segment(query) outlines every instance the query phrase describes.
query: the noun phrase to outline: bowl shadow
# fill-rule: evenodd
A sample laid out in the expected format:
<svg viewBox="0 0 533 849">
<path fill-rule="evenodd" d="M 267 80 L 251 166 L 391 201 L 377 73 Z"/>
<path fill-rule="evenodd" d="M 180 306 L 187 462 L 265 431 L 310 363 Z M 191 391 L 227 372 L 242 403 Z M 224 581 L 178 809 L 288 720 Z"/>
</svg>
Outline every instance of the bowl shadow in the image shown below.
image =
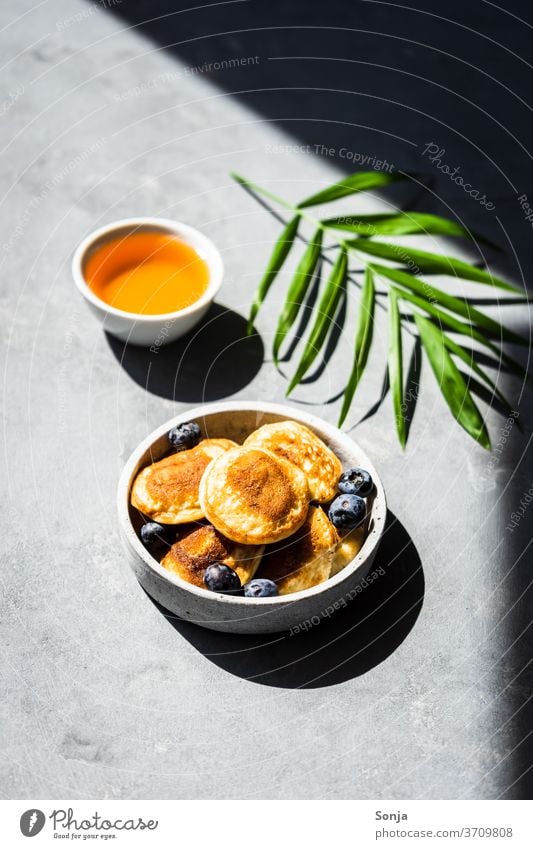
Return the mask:
<svg viewBox="0 0 533 849">
<path fill-rule="evenodd" d="M 180 619 L 153 602 L 171 625 L 192 645 L 217 666 L 238 677 L 268 686 L 290 689 L 311 689 L 335 685 L 364 674 L 388 658 L 403 642 L 415 624 L 423 604 L 424 592 L 424 577 L 421 561 L 413 541 L 402 524 L 389 510 L 384 535 L 370 574 L 378 575 L 349 604 L 318 624 L 308 624 L 305 630 L 293 628 L 289 633 L 265 635 L 235 635 L 210 631 Z"/>
<path fill-rule="evenodd" d="M 160 347 L 145 348 L 124 343 L 106 332 L 108 343 L 115 357 L 131 378 L 147 391 L 155 395 L 176 401 L 196 403 L 215 401 L 232 395 L 247 386 L 255 377 L 262 365 L 264 356 L 263 344 L 259 335 L 246 336 L 246 318 L 218 303 L 214 303 L 201 323 L 181 339 Z"/>
</svg>

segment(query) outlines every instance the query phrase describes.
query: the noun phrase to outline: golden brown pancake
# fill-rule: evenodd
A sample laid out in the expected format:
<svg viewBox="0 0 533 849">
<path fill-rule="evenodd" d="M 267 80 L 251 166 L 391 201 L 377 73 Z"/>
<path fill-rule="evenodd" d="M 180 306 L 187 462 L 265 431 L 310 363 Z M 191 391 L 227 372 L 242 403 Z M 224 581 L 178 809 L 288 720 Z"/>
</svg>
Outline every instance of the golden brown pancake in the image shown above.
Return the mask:
<svg viewBox="0 0 533 849">
<path fill-rule="evenodd" d="M 131 495 L 131 503 L 143 513 L 158 522 L 169 524 L 181 524 L 202 519 L 204 515 L 199 502 L 199 488 L 201 477 L 211 461 L 237 444 L 228 439 L 204 439 L 194 448 L 176 453 L 148 466 L 139 473 L 133 485 Z"/>
<path fill-rule="evenodd" d="M 366 526 L 364 525 L 347 534 L 347 535 L 340 540 L 335 553 L 331 570 L 331 576 L 336 575 L 342 569 L 352 561 L 359 552 L 365 539 L 366 533 Z"/>
<path fill-rule="evenodd" d="M 245 544 L 261 544 L 275 542 L 292 534 L 304 523 L 307 514 L 309 495 L 306 476 L 293 464 L 269 452 L 253 448 L 237 447 L 216 458 L 209 466 L 202 478 L 200 486 L 200 502 L 206 517 L 217 529 L 231 540 Z"/>
<path fill-rule="evenodd" d="M 229 540 L 210 525 L 203 525 L 187 533 L 177 542 L 170 549 L 161 562 L 162 566 L 177 574 L 183 579 L 200 587 L 204 587 L 204 575 L 206 567 L 216 562 L 223 563 L 233 569 L 238 574 L 242 585 L 253 577 L 261 560 L 264 547 L 240 545 Z"/>
<path fill-rule="evenodd" d="M 303 425 L 291 420 L 263 425 L 251 434 L 243 444 L 247 447 L 254 447 L 266 450 L 293 463 L 306 474 L 312 499 L 321 502 L 327 501 L 334 497 L 339 477 L 342 472 L 341 462 L 331 450 L 313 432 Z"/>
<path fill-rule="evenodd" d="M 294 536 L 286 540 L 282 544 L 267 546 L 257 577 L 268 578 L 276 583 L 280 595 L 291 593 L 309 588 L 326 580 L 330 577 L 331 568 L 338 537 L 336 530 L 322 509 L 311 506 L 305 523 Z"/>
</svg>

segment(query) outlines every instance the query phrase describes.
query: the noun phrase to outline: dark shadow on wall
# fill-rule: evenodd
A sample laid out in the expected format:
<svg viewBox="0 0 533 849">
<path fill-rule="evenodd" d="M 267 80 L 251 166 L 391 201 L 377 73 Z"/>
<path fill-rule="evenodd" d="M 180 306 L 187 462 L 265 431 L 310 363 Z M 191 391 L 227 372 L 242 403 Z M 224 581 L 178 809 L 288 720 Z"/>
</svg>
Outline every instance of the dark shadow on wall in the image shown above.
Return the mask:
<svg viewBox="0 0 533 849">
<path fill-rule="evenodd" d="M 499 462 L 506 464 L 505 481 L 513 481 L 514 486 L 509 486 L 502 500 L 499 518 L 503 543 L 500 556 L 505 607 L 505 613 L 496 624 L 493 639 L 498 646 L 502 646 L 497 672 L 498 680 L 498 716 L 503 717 L 491 743 L 494 749 L 506 750 L 511 752 L 502 764 L 507 775 L 500 797 L 510 799 L 530 799 L 533 782 L 533 587 L 531 564 L 533 560 L 532 548 L 533 492 L 533 450 L 530 425 L 533 421 L 533 394 L 525 388 L 516 406 L 524 426 L 522 434 L 514 424 L 505 440 Z M 517 328 L 517 332 L 526 333 L 531 329 L 526 325 Z M 496 480 L 501 481 L 503 476 L 498 475 Z M 489 479 L 488 486 L 495 485 Z"/>
<path fill-rule="evenodd" d="M 194 10 L 175 0 L 128 0 L 110 9 L 197 75 L 237 98 L 271 124 L 275 124 L 309 155 L 320 157 L 349 173 L 385 160 L 396 170 L 415 172 L 429 189 L 397 196 L 409 208 L 453 216 L 499 245 L 502 251 L 483 250 L 495 271 L 531 289 L 533 246 L 531 223 L 525 219 L 524 198 L 533 205 L 533 164 L 530 149 L 532 71 L 529 62 L 533 10 L 528 0 L 510 0 L 500 9 L 493 3 L 426 0 L 417 11 L 401 3 L 334 0 L 290 4 L 282 0 L 195 4 Z M 220 651 L 220 637 L 181 622 L 175 625 L 217 664 L 234 673 L 275 686 L 321 686 L 363 673 L 391 651 L 378 641 L 373 649 L 361 649 L 360 633 L 372 638 L 359 618 L 361 605 L 371 606 L 393 576 L 370 589 L 368 598 L 303 637 L 281 638 L 266 651 L 243 638 L 225 638 Z M 511 532 L 505 529 L 520 500 L 520 484 L 502 501 L 501 521 L 506 540 L 504 573 L 513 566 L 505 580 L 510 608 L 497 643 L 503 659 L 494 674 L 501 676 L 501 713 L 507 721 L 498 732 L 501 746 L 511 753 L 502 765 L 502 794 L 508 798 L 530 798 L 533 772 L 531 694 L 531 622 L 529 515 Z M 533 411 L 526 394 L 520 404 L 526 436 L 514 434 L 501 461 L 511 458 L 514 473 L 527 491 L 531 483 L 531 455 L 526 449 Z M 328 628 L 349 633 L 335 643 L 342 646 L 343 661 L 336 671 L 333 653 L 327 654 Z M 455 168 L 468 184 L 495 205 L 490 212 L 449 177 Z M 433 163 L 426 151 L 430 143 L 440 151 Z M 242 652 L 235 655 L 229 646 L 241 639 Z M 275 673 L 265 658 L 273 655 L 279 668 Z M 169 379 L 163 376 L 161 394 L 168 394 Z M 503 777 L 511 762 L 512 781 Z"/>
<path fill-rule="evenodd" d="M 181 620 L 157 606 L 176 630 L 212 662 L 234 675 L 267 686 L 295 689 L 317 688 L 334 685 L 366 673 L 389 657 L 406 638 L 414 626 L 423 604 L 424 590 L 423 569 L 414 543 L 401 523 L 389 512 L 384 536 L 371 572 L 378 576 L 346 606 L 318 625 L 306 626 L 307 630 L 291 634 L 235 635 L 214 632 Z"/>
<path fill-rule="evenodd" d="M 517 280 L 533 264 L 533 239 L 517 196 L 528 192 L 533 199 L 533 160 L 529 151 L 531 70 L 529 64 L 531 29 L 512 15 L 532 18 L 528 0 L 509 0 L 503 11 L 482 0 L 466 3 L 455 0 L 428 0 L 417 10 L 400 3 L 335 0 L 288 4 L 285 0 L 253 0 L 190 4 L 179 0 L 132 0 L 109 6 L 109 11 L 149 38 L 166 53 L 176 55 L 188 76 L 197 76 L 231 94 L 287 134 L 311 156 L 322 158 L 347 172 L 387 163 L 395 170 L 416 173 L 427 192 L 418 183 L 403 194 L 408 207 L 432 212 L 456 215 L 468 226 L 502 246 L 503 255 L 483 248 L 484 255 Z M 455 168 L 467 184 L 496 207 L 489 211 L 448 176 Z M 436 162 L 430 162 L 428 144 L 443 152 Z M 180 78 L 168 82 L 179 94 Z"/>
</svg>

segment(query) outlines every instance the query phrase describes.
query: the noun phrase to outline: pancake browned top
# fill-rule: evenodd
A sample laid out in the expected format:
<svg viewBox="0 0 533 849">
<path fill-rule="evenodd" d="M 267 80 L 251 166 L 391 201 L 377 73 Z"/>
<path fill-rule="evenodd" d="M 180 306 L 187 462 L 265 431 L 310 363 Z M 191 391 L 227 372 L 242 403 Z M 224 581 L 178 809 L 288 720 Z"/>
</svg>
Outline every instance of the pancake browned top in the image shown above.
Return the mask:
<svg viewBox="0 0 533 849">
<path fill-rule="evenodd" d="M 305 520 L 309 497 L 306 476 L 291 463 L 266 451 L 243 447 L 233 449 L 216 458 L 203 475 L 200 487 L 200 502 L 206 516 L 215 527 L 231 540 L 247 544 L 262 544 L 283 539 L 298 529 Z"/>
<path fill-rule="evenodd" d="M 327 501 L 334 497 L 339 477 L 342 472 L 342 463 L 321 439 L 305 426 L 291 419 L 264 425 L 251 434 L 244 443 L 245 447 L 256 448 L 266 450 L 293 463 L 306 474 L 312 499 L 322 502 Z"/>
<path fill-rule="evenodd" d="M 311 506 L 305 522 L 295 535 L 279 544 L 266 546 L 258 577 L 268 578 L 276 583 L 280 595 L 299 591 L 323 582 L 329 578 L 338 537 L 336 530 L 322 509 Z"/>
<path fill-rule="evenodd" d="M 213 459 L 236 445 L 232 440 L 222 439 L 204 439 L 194 448 L 173 454 L 143 469 L 136 478 L 131 493 L 131 502 L 139 510 L 156 521 L 169 524 L 181 524 L 202 519 L 204 515 L 199 502 L 199 485 L 204 471 Z"/>
<path fill-rule="evenodd" d="M 161 562 L 164 567 L 174 572 L 187 581 L 200 587 L 204 587 L 204 574 L 207 566 L 216 562 L 223 563 L 231 568 L 238 574 L 242 585 L 252 578 L 260 562 L 264 546 L 250 546 L 242 545 L 232 542 L 210 525 L 203 525 L 187 533 L 177 542 L 170 549 Z"/>
</svg>

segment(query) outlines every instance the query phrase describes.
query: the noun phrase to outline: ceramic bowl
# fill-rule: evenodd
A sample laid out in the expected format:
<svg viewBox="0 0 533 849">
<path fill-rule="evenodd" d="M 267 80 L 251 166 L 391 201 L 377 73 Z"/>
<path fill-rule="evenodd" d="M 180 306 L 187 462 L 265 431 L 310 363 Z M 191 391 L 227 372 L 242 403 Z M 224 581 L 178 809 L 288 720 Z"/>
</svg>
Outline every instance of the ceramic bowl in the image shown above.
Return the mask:
<svg viewBox="0 0 533 849">
<path fill-rule="evenodd" d="M 75 284 L 91 310 L 102 323 L 106 331 L 129 344 L 157 348 L 184 335 L 202 319 L 213 301 L 222 283 L 223 277 L 223 263 L 219 251 L 208 237 L 191 226 L 168 219 L 144 217 L 119 220 L 93 231 L 77 248 L 72 261 L 72 273 Z M 119 310 L 99 298 L 88 285 L 85 278 L 85 267 L 90 254 L 111 239 L 125 236 L 133 232 L 157 232 L 175 236 L 192 246 L 206 263 L 209 271 L 209 281 L 205 293 L 191 305 L 177 311 L 163 314 L 145 315 Z"/>
<path fill-rule="evenodd" d="M 229 402 L 207 404 L 177 415 L 151 433 L 134 451 L 125 465 L 118 487 L 118 513 L 121 535 L 133 570 L 144 589 L 161 605 L 181 618 L 213 630 L 238 633 L 262 633 L 286 631 L 308 623 L 317 624 L 319 619 L 329 616 L 356 596 L 355 588 L 369 574 L 385 526 L 386 514 L 385 494 L 378 474 L 369 458 L 349 436 L 321 419 L 293 407 L 265 402 Z M 169 429 L 179 423 L 192 420 L 198 422 L 205 437 L 225 437 L 240 443 L 259 426 L 288 419 L 302 423 L 316 433 L 339 457 L 344 467 L 360 466 L 371 472 L 375 485 L 374 495 L 368 499 L 367 533 L 363 546 L 355 558 L 334 577 L 309 589 L 278 597 L 254 599 L 215 593 L 193 586 L 162 567 L 148 552 L 139 539 L 138 532 L 142 519 L 130 503 L 131 486 L 137 474 L 143 467 L 168 453 L 169 447 L 166 435 Z"/>
</svg>

